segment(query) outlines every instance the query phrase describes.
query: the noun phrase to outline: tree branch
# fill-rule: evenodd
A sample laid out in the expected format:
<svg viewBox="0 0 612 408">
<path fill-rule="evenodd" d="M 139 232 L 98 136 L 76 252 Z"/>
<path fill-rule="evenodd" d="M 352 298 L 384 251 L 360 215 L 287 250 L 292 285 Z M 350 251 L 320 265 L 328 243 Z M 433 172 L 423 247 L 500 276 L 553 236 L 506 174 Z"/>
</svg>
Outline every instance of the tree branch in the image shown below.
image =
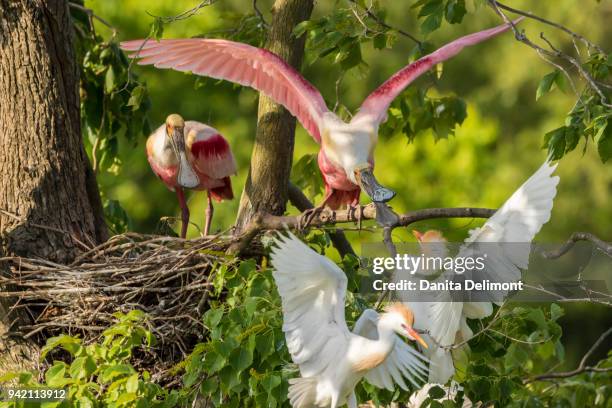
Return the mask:
<svg viewBox="0 0 612 408">
<path fill-rule="evenodd" d="M 560 248 L 556 250 L 543 253 L 542 256 L 547 259 L 555 259 L 560 257 L 566 253 L 579 241 L 588 241 L 594 244 L 598 248 L 606 254 L 612 258 L 612 244 L 606 242 L 602 240 L 593 234 L 584 232 L 574 232 L 566 242 Z"/>
<path fill-rule="evenodd" d="M 573 370 L 564 372 L 551 372 L 526 379 L 522 382 L 526 384 L 537 381 L 542 381 L 572 377 L 587 372 L 612 372 L 612 367 L 586 366 L 587 361 L 595 351 L 612 332 L 612 328 L 610 328 L 605 332 L 603 333 L 582 358 L 577 368 Z"/>
<path fill-rule="evenodd" d="M 368 17 L 369 17 L 381 26 L 387 29 L 393 30 L 406 37 L 410 39 L 414 42 L 420 47 L 422 43 L 418 38 L 411 34 L 401 29 L 391 26 L 378 17 L 377 15 L 370 10 L 370 8 L 363 9 Z M 347 0 L 355 5 L 360 8 L 363 7 L 355 0 Z"/>
<path fill-rule="evenodd" d="M 597 45 L 593 43 L 583 36 L 571 30 L 564 26 L 533 14 L 531 12 L 519 10 L 506 5 L 497 1 L 497 6 L 500 8 L 513 13 L 524 16 L 554 27 L 568 34 L 577 40 L 581 41 L 589 47 L 596 49 L 599 53 L 606 54 L 602 48 Z"/>
<path fill-rule="evenodd" d="M 288 197 L 290 202 L 298 209 L 302 212 L 315 207 L 312 203 L 295 184 L 289 183 Z M 329 232 L 330 238 L 334 246 L 343 258 L 346 254 L 356 255 L 350 243 L 342 230 L 338 229 L 338 230 Z"/>
<path fill-rule="evenodd" d="M 551 58 L 560 58 L 573 65 L 588 84 L 591 89 L 598 94 L 602 105 L 608 107 L 612 107 L 612 104 L 609 104 L 605 95 L 593 78 L 582 65 L 582 63 L 571 56 L 560 51 L 554 47 L 548 41 L 548 45 L 552 47 L 552 51 L 546 49 L 534 43 L 522 32 L 518 30 L 516 26 L 501 9 L 501 7 L 496 0 L 487 0 L 493 9 L 502 19 L 506 23 L 510 25 L 514 33 L 517 40 L 536 50 L 539 55 L 545 55 Z M 532 16 L 527 16 L 532 18 Z"/>
<path fill-rule="evenodd" d="M 242 253 L 259 232 L 266 230 L 299 229 L 300 225 L 300 216 L 280 216 L 258 213 L 247 226 L 237 240 L 227 251 L 232 254 Z M 432 208 L 413 211 L 399 215 L 397 222 L 384 228 L 390 233 L 394 228 L 407 226 L 418 221 L 442 218 L 488 218 L 494 214 L 496 210 L 492 209 L 463 207 L 461 208 Z M 358 221 L 353 211 L 335 211 L 325 208 L 314 216 L 309 225 L 311 227 L 326 227 L 342 223 L 352 223 Z M 376 220 L 376 210 L 372 203 L 363 208 L 362 220 Z"/>
</svg>

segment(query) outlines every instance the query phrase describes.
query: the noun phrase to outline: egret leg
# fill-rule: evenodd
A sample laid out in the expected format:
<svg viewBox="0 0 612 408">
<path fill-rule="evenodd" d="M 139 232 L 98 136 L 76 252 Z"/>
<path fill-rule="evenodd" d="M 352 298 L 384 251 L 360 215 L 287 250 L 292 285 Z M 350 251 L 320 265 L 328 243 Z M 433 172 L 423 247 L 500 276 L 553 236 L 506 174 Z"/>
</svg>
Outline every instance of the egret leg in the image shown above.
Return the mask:
<svg viewBox="0 0 612 408">
<path fill-rule="evenodd" d="M 354 392 L 351 392 L 351 393 L 347 401 L 347 407 L 350 408 L 358 408 L 356 396 Z"/>
<path fill-rule="evenodd" d="M 176 188 L 176 192 L 180 207 L 181 207 L 181 218 L 182 222 L 181 231 L 181 238 L 185 239 L 190 216 L 189 209 L 186 202 L 184 193 L 183 189 L 177 186 Z"/>
<path fill-rule="evenodd" d="M 205 219 L 204 236 L 208 236 L 213 215 L 214 211 L 213 203 L 212 202 L 210 191 L 207 191 L 207 205 L 205 213 Z"/>
<path fill-rule="evenodd" d="M 308 227 L 313 220 L 325 207 L 331 198 L 334 193 L 334 190 L 331 190 L 329 194 L 325 197 L 323 201 L 320 205 L 310 209 L 305 210 L 299 217 L 298 222 L 298 229 L 302 230 Z"/>
</svg>

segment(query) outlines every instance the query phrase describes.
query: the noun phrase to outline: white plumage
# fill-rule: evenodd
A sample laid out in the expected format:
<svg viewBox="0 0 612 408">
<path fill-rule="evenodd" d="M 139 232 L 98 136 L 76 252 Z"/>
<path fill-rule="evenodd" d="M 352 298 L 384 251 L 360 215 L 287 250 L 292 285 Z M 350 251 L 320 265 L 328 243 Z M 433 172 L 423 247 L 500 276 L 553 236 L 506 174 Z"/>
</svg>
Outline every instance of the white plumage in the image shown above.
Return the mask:
<svg viewBox="0 0 612 408">
<path fill-rule="evenodd" d="M 357 402 L 353 391 L 356 384 L 364 377 L 375 386 L 393 389 L 394 382 L 406 390 L 409 384 L 415 386 L 422 381 L 427 374 L 426 360 L 421 354 L 398 337 L 396 333 L 404 335 L 413 340 L 423 341 L 412 328 L 412 313 L 401 304 L 396 304 L 380 315 L 375 310 L 366 310 L 356 323 L 353 332 L 349 331 L 344 316 L 347 279 L 343 271 L 329 259 L 318 254 L 289 232 L 287 237 L 280 236 L 271 255 L 271 262 L 274 268 L 273 275 L 281 295 L 286 342 L 293 361 L 299 366 L 301 377 L 290 380 L 289 397 L 293 408 L 327 407 L 336 408 L 346 403 L 351 408 L 357 408 Z"/>
<path fill-rule="evenodd" d="M 457 257 L 473 257 L 486 252 L 485 264 L 486 272 L 492 281 L 518 281 L 521 277 L 521 269 L 527 268 L 529 261 L 530 243 L 545 223 L 549 221 L 559 177 L 552 175 L 556 167 L 547 161 L 518 189 L 482 227 L 470 231 L 468 236 Z M 449 346 L 472 337 L 473 335 L 465 319 L 481 319 L 491 315 L 493 308 L 492 302 L 465 302 L 453 301 L 449 292 L 439 292 L 436 301 L 428 302 L 410 302 L 410 299 L 403 299 L 414 311 L 416 319 L 415 328 L 427 331 L 431 337 L 424 336 L 430 347 L 426 354 L 431 359 L 429 382 L 445 384 L 455 372 L 450 351 L 437 346 Z M 441 280 L 449 278 L 449 274 L 444 273 L 437 279 Z M 427 242 L 440 242 L 435 238 Z"/>
</svg>

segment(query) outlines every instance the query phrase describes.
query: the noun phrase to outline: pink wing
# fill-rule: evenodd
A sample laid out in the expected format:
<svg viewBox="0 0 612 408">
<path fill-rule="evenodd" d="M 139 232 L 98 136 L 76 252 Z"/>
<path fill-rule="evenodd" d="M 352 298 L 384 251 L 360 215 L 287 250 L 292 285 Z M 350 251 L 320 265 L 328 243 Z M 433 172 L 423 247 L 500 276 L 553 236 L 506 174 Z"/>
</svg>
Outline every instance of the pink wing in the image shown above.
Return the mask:
<svg viewBox="0 0 612 408">
<path fill-rule="evenodd" d="M 180 71 L 189 71 L 196 74 L 229 81 L 252 87 L 272 98 L 290 111 L 316 140 L 320 142 L 319 127 L 323 114 L 329 111 L 321 95 L 316 88 L 305 79 L 293 68 L 276 55 L 268 51 L 245 44 L 219 39 L 168 39 L 158 41 L 150 40 L 146 41 L 138 40 L 123 42 L 120 46 L 127 51 L 132 51 L 131 58 L 142 58 L 138 63 L 143 65 L 151 64 L 159 68 L 170 68 Z"/>
<path fill-rule="evenodd" d="M 468 35 L 460 38 L 444 46 L 432 53 L 410 64 L 397 72 L 367 97 L 362 104 L 358 113 L 353 120 L 356 121 L 360 118 L 366 117 L 378 124 L 382 122 L 391 103 L 409 84 L 432 67 L 437 64 L 451 58 L 459 53 L 464 47 L 477 44 L 506 31 L 510 28 L 510 25 L 505 24 L 500 26 Z M 515 20 L 516 24 L 523 18 Z"/>
<path fill-rule="evenodd" d="M 196 140 L 191 146 L 191 152 L 194 161 L 193 163 L 198 171 L 213 179 L 222 179 L 231 175 L 235 175 L 237 171 L 235 159 L 227 142 L 220 134 L 215 134 L 203 140 Z"/>
</svg>

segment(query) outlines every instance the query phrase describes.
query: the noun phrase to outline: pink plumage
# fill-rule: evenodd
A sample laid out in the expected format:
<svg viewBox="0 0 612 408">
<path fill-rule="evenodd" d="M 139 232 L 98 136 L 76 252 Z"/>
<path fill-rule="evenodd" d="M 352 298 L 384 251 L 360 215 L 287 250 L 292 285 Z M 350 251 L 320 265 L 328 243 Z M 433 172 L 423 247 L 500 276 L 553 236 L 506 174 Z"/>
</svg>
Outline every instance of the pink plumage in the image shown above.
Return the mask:
<svg viewBox="0 0 612 408">
<path fill-rule="evenodd" d="M 386 118 L 386 112 L 393 99 L 418 77 L 435 65 L 455 56 L 464 48 L 486 40 L 508 30 L 510 26 L 505 24 L 497 27 L 461 37 L 398 71 L 365 99 L 358 112 L 348 124 L 344 122 L 328 109 L 319 91 L 293 68 L 275 54 L 249 45 L 225 40 L 196 38 L 192 39 L 138 40 L 123 42 L 120 47 L 131 52 L 130 57 L 140 59 L 139 64 L 152 64 L 159 68 L 169 68 L 233 82 L 251 87 L 267 95 L 287 108 L 321 146 L 319 165 L 325 182 L 327 194 L 324 203 L 335 206 L 358 203 L 360 186 L 375 201 L 386 202 L 396 193 L 379 185 L 370 173 L 370 183 L 362 183 L 364 169 L 372 170 L 372 153 L 377 141 L 379 124 Z M 197 147 L 198 152 L 206 147 Z"/>
<path fill-rule="evenodd" d="M 208 191 L 207 221 L 204 234 L 208 234 L 209 223 L 212 216 L 212 204 L 210 200 L 220 201 L 234 198 L 230 177 L 236 173 L 236 163 L 230 147 L 226 139 L 215 129 L 202 123 L 194 121 L 185 121 L 183 132 L 187 162 L 198 177 L 198 183 L 192 190 Z M 162 125 L 148 138 L 146 146 L 148 160 L 154 173 L 162 180 L 170 190 L 176 191 L 183 213 L 183 231 L 181 235 L 184 237 L 186 233 L 186 227 L 189 217 L 189 212 L 187 208 L 182 187 L 178 183 L 179 163 L 176 153 L 172 148 L 166 129 L 167 125 Z"/>
</svg>

